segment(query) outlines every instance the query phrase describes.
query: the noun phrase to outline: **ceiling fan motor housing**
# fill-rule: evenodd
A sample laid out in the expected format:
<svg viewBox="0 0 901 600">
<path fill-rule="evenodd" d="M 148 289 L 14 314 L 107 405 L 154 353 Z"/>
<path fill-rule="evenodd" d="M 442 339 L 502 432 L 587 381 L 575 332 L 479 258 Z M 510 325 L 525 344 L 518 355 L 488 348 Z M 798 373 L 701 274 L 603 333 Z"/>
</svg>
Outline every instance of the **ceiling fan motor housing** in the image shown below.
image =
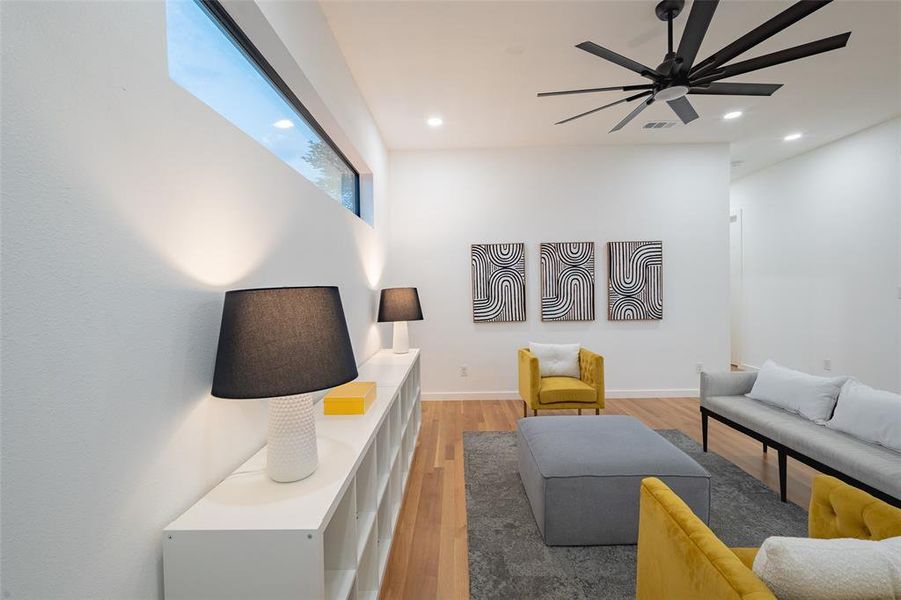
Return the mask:
<svg viewBox="0 0 901 600">
<path fill-rule="evenodd" d="M 684 61 L 682 57 L 674 53 L 666 55 L 663 61 L 658 66 L 656 70 L 659 74 L 670 75 L 676 74 L 679 72 Z"/>
</svg>

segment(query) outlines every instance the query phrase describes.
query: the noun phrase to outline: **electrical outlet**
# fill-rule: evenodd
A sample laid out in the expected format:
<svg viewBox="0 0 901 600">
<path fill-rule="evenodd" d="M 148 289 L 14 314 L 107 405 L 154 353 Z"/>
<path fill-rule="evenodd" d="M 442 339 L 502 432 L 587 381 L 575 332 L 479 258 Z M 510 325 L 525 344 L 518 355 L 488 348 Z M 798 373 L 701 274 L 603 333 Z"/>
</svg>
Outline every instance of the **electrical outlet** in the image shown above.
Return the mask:
<svg viewBox="0 0 901 600">
<path fill-rule="evenodd" d="M 832 369 L 832 363 L 831 359 L 824 359 L 823 364 L 823 369 L 826 371 L 831 371 Z"/>
<path fill-rule="evenodd" d="M 702 363 L 698 362 L 695 366 L 696 370 L 696 373 L 701 374 L 704 368 Z"/>
<path fill-rule="evenodd" d="M 460 377 L 468 377 L 468 367 L 464 365 L 465 366 L 460 366 L 459 371 Z"/>
</svg>

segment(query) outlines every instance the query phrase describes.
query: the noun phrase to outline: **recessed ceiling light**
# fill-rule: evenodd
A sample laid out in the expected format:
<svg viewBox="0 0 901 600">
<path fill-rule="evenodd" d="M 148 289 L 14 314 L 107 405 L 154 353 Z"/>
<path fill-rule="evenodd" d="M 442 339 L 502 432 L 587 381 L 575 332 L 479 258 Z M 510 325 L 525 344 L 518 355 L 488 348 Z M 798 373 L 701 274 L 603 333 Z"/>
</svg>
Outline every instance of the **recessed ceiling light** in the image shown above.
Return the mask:
<svg viewBox="0 0 901 600">
<path fill-rule="evenodd" d="M 744 112 L 740 111 L 731 111 L 722 116 L 724 120 L 731 120 L 736 119 L 742 116 Z"/>
<path fill-rule="evenodd" d="M 289 119 L 282 119 L 273 123 L 273 126 L 280 129 L 289 129 L 294 127 L 294 122 Z"/>
<path fill-rule="evenodd" d="M 782 139 L 787 142 L 794 141 L 799 139 L 803 136 L 802 135 L 801 133 L 794 133 L 787 135 Z"/>
<path fill-rule="evenodd" d="M 443 125 L 443 118 L 436 116 L 434 116 L 427 119 L 427 124 L 431 127 L 435 128 Z"/>
</svg>

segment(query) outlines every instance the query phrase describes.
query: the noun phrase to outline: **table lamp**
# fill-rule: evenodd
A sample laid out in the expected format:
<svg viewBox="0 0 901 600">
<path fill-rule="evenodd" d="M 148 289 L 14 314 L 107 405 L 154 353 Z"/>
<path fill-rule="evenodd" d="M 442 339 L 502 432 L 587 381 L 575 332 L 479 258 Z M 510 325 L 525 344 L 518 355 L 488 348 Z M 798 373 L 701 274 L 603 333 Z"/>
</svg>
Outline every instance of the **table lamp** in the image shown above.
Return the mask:
<svg viewBox="0 0 901 600">
<path fill-rule="evenodd" d="M 386 288 L 381 290 L 378 317 L 378 322 L 394 322 L 393 337 L 393 353 L 403 354 L 409 352 L 409 341 L 407 325 L 407 321 L 416 320 L 422 320 L 423 316 L 416 287 L 408 287 L 406 288 Z"/>
<path fill-rule="evenodd" d="M 357 370 L 338 287 L 287 287 L 228 291 L 225 297 L 212 389 L 213 396 L 230 399 L 269 399 L 267 461 L 266 468 L 269 478 L 279 482 L 297 481 L 311 475 L 318 466 L 318 456 L 312 393 L 345 383 L 357 377 Z"/>
</svg>

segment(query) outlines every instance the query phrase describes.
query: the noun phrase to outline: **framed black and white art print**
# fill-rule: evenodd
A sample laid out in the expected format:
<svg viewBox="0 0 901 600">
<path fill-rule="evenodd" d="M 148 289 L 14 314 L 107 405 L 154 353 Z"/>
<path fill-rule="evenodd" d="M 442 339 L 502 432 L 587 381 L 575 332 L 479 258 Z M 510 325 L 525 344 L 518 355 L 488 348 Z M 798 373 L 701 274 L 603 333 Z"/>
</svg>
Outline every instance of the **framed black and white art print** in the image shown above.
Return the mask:
<svg viewBox="0 0 901 600">
<path fill-rule="evenodd" d="M 663 316 L 663 250 L 661 241 L 608 242 L 608 319 L 617 321 L 634 320 L 661 320 Z"/>
<path fill-rule="evenodd" d="M 508 244 L 475 244 L 471 246 L 472 292 L 473 322 L 514 322 L 526 320 L 525 290 L 525 248 L 523 243 L 510 243 Z"/>
<path fill-rule="evenodd" d="M 595 319 L 595 301 L 594 297 L 595 281 L 595 249 L 594 242 L 562 242 L 560 243 L 541 243 L 540 249 L 541 295 L 541 313 L 543 321 L 589 321 Z"/>
</svg>

